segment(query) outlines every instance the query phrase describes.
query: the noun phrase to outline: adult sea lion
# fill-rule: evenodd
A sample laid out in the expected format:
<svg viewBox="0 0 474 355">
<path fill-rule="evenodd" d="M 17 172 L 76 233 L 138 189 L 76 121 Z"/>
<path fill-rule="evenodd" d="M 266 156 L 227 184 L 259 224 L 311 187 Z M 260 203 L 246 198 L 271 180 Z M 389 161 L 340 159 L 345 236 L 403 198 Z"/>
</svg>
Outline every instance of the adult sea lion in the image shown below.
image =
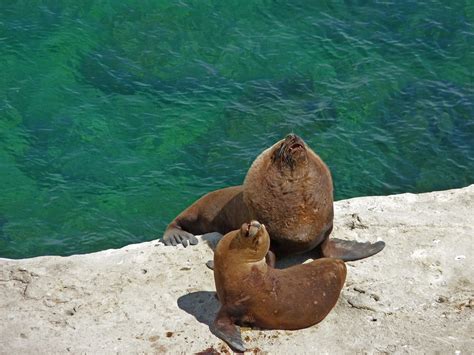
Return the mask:
<svg viewBox="0 0 474 355">
<path fill-rule="evenodd" d="M 242 185 L 225 188 L 206 194 L 178 215 L 168 226 L 163 237 L 163 242 L 167 245 L 175 245 L 181 243 L 185 246 L 198 243 L 194 235 L 216 231 L 225 234 L 240 227 L 245 221 L 258 220 L 266 225 L 272 241 L 271 250 L 279 255 L 304 252 L 316 248 L 320 256 L 335 257 L 348 261 L 361 259 L 376 254 L 384 248 L 385 244 L 381 241 L 372 244 L 341 240 L 329 237 L 333 224 L 333 187 L 330 171 L 324 163 L 301 138 L 293 134 L 290 134 L 259 155 L 252 164 Z"/>
<path fill-rule="evenodd" d="M 270 246 L 270 239 L 265 226 L 256 221 L 245 223 L 240 228 L 225 235 L 218 244 L 214 256 L 214 276 L 217 293 L 221 306 L 211 327 L 211 331 L 237 351 L 245 351 L 239 327 L 235 324 L 253 326 L 268 329 L 286 329 L 291 330 L 309 327 L 323 320 L 337 302 L 346 277 L 346 266 L 341 259 L 326 258 L 318 259 L 306 264 L 301 264 L 281 270 L 273 268 L 267 265 L 265 258 Z"/>
</svg>

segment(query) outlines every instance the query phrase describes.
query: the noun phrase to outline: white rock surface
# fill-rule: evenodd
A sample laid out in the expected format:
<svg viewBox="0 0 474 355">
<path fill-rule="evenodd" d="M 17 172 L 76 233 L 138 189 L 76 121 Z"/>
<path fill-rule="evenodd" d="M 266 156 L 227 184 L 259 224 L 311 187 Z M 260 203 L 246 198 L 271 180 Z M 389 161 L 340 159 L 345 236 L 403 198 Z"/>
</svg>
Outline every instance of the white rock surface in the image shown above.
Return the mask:
<svg viewBox="0 0 474 355">
<path fill-rule="evenodd" d="M 348 263 L 348 277 L 338 304 L 325 320 L 313 327 L 297 331 L 270 331 L 243 329 L 243 337 L 249 349 L 255 353 L 385 353 L 472 353 L 474 349 L 474 262 L 474 185 L 461 189 L 415 195 L 407 194 L 382 197 L 364 197 L 336 202 L 335 237 L 364 241 L 386 240 L 387 246 L 380 254 L 362 261 Z M 213 319 L 219 305 L 214 295 L 213 273 L 205 267 L 205 262 L 213 257 L 212 250 L 205 241 L 194 247 L 166 247 L 154 241 L 91 254 L 66 257 L 43 257 L 14 261 L 0 258 L 0 354 L 75 353 L 101 354 L 110 353 L 161 353 L 230 352 L 226 345 L 210 333 L 208 325 Z M 296 259 L 281 261 L 281 266 L 304 261 L 303 256 Z M 217 239 L 216 235 L 204 235 L 203 239 L 210 241 Z"/>
</svg>

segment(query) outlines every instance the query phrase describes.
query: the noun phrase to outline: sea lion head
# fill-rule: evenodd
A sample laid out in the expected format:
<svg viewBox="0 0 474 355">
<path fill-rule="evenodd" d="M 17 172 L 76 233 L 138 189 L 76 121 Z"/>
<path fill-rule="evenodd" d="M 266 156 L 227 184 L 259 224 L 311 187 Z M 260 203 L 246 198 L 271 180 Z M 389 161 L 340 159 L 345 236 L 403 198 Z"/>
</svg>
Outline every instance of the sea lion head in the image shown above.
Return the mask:
<svg viewBox="0 0 474 355">
<path fill-rule="evenodd" d="M 302 138 L 301 138 L 295 134 L 291 133 L 271 147 L 271 159 L 273 163 L 277 165 L 279 169 L 286 169 L 293 170 L 299 166 L 303 166 L 306 165 L 308 158 L 308 148 Z"/>
<path fill-rule="evenodd" d="M 249 223 L 244 223 L 238 231 L 235 241 L 238 243 L 238 248 L 245 252 L 248 258 L 253 261 L 257 261 L 263 259 L 267 253 L 269 249 L 270 245 L 270 238 L 265 226 L 257 221 L 254 220 Z"/>
</svg>

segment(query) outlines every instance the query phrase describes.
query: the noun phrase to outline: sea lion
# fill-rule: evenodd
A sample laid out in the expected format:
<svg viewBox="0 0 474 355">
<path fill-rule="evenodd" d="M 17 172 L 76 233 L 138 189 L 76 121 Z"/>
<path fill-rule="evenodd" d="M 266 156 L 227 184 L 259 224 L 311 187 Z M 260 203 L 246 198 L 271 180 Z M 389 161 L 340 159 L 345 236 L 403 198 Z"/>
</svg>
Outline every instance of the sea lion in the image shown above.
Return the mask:
<svg viewBox="0 0 474 355">
<path fill-rule="evenodd" d="M 218 243 L 214 256 L 214 276 L 217 293 L 221 306 L 213 323 L 210 327 L 212 332 L 231 346 L 236 351 L 245 351 L 239 328 L 236 324 L 251 326 L 267 329 L 284 329 L 293 330 L 309 327 L 323 320 L 337 302 L 346 277 L 346 265 L 341 259 L 321 258 L 306 264 L 302 264 L 283 269 L 275 269 L 267 265 L 265 258 L 270 246 L 270 238 L 264 225 L 252 220 L 249 224 L 245 223 L 240 228 L 225 235 Z"/>
<path fill-rule="evenodd" d="M 242 185 L 225 188 L 206 194 L 178 215 L 168 226 L 163 236 L 163 242 L 167 245 L 175 245 L 181 243 L 185 246 L 198 243 L 194 235 L 216 231 L 225 234 L 240 227 L 246 221 L 257 219 L 267 226 L 272 241 L 271 250 L 279 255 L 305 252 L 315 248 L 320 256 L 341 258 L 345 261 L 357 260 L 376 254 L 384 248 L 384 242 L 364 243 L 328 238 L 333 226 L 333 186 L 330 171 L 324 163 L 301 138 L 293 134 L 290 134 L 259 155 L 252 164 Z"/>
</svg>

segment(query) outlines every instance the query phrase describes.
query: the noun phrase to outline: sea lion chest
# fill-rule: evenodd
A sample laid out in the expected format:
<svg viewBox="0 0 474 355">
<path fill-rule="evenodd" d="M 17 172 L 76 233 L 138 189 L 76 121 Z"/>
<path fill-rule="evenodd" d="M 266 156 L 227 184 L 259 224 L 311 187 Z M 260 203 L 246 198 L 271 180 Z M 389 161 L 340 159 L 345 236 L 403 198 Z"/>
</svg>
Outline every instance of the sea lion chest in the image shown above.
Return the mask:
<svg viewBox="0 0 474 355">
<path fill-rule="evenodd" d="M 321 242 L 325 232 L 332 226 L 333 211 L 332 184 L 329 173 L 316 167 L 310 166 L 307 170 L 294 176 L 286 175 L 267 174 L 252 176 L 245 181 L 244 188 L 244 201 L 253 217 L 266 225 L 272 241 L 272 249 L 287 253 L 303 252 L 313 248 Z"/>
</svg>

